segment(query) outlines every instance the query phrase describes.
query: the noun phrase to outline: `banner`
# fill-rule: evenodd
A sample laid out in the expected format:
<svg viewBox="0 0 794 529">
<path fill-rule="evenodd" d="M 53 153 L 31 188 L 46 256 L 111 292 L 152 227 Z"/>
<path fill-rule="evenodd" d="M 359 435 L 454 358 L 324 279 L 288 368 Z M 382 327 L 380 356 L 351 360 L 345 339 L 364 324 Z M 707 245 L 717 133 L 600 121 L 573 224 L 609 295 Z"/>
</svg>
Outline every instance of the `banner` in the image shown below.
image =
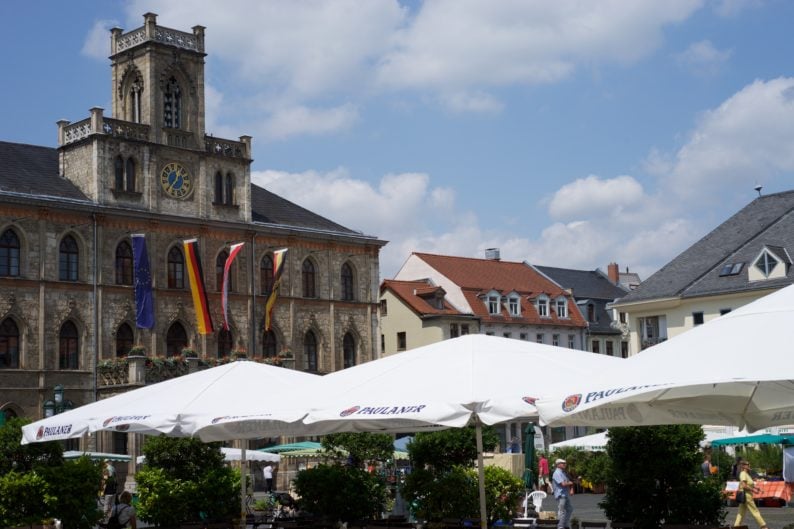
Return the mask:
<svg viewBox="0 0 794 529">
<path fill-rule="evenodd" d="M 280 288 L 280 281 L 286 257 L 287 249 L 285 248 L 273 252 L 273 286 L 266 299 L 265 316 L 265 331 L 270 331 L 272 324 L 272 313 Z"/>
<path fill-rule="evenodd" d="M 203 271 L 200 260 L 200 256 L 197 238 L 183 241 L 184 247 L 187 273 L 194 304 L 199 334 L 205 335 L 213 333 L 213 326 L 211 316 L 209 310 L 204 280 Z"/>
<path fill-rule="evenodd" d="M 154 309 L 151 278 L 149 262 L 145 238 L 145 234 L 131 234 L 133 253 L 134 281 L 134 287 L 136 306 L 136 326 L 139 328 L 145 328 L 150 329 L 154 327 Z"/>
<path fill-rule="evenodd" d="M 245 243 L 237 243 L 231 246 L 230 252 L 226 260 L 224 267 L 222 290 L 222 300 L 223 322 L 222 326 L 223 330 L 229 330 L 228 321 L 228 301 L 229 279 L 230 270 L 233 262 L 237 255 L 242 249 Z"/>
</svg>

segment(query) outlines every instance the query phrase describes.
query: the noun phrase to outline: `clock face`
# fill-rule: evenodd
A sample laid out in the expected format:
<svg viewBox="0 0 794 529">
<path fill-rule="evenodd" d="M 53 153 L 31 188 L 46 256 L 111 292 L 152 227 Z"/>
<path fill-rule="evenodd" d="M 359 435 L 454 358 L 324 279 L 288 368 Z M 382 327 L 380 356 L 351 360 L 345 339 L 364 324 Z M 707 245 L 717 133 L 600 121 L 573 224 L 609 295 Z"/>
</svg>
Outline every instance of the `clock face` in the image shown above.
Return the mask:
<svg viewBox="0 0 794 529">
<path fill-rule="evenodd" d="M 165 165 L 162 170 L 160 175 L 162 187 L 167 194 L 175 198 L 183 199 L 189 196 L 193 189 L 192 180 L 190 174 L 185 167 L 178 163 L 172 162 Z"/>
</svg>

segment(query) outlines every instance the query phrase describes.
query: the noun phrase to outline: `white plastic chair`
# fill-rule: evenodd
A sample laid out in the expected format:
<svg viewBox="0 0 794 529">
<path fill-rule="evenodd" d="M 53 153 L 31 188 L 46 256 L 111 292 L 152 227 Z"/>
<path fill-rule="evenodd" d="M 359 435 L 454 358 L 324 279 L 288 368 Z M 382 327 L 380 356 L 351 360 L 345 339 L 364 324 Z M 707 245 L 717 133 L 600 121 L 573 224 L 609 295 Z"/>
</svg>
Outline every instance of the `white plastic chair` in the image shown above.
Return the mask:
<svg viewBox="0 0 794 529">
<path fill-rule="evenodd" d="M 534 491 L 528 495 L 530 500 L 531 500 L 535 510 L 536 516 L 531 518 L 533 525 L 536 524 L 540 511 L 541 513 L 543 499 L 546 499 L 547 493 L 543 491 Z"/>
</svg>

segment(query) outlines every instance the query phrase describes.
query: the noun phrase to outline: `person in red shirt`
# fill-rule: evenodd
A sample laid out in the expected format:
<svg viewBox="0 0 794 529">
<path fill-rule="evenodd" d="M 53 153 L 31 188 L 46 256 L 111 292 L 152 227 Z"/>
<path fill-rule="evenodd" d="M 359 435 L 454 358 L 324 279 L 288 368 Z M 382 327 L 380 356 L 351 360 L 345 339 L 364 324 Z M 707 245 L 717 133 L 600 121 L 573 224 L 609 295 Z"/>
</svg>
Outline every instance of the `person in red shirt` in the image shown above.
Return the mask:
<svg viewBox="0 0 794 529">
<path fill-rule="evenodd" d="M 538 463 L 538 489 L 549 493 L 549 468 L 548 461 L 545 456 L 546 455 L 541 454 Z"/>
</svg>

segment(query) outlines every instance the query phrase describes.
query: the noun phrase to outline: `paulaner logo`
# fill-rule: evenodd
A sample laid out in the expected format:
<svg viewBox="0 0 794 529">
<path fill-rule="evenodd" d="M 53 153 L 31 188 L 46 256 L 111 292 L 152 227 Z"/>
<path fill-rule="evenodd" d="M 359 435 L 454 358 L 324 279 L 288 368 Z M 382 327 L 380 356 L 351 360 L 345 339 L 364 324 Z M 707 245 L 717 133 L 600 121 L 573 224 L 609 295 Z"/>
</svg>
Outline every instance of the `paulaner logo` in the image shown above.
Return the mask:
<svg viewBox="0 0 794 529">
<path fill-rule="evenodd" d="M 394 406 L 372 407 L 366 407 L 354 406 L 340 412 L 340 417 L 346 417 L 354 414 L 357 415 L 396 415 L 421 412 L 427 405 L 412 405 L 410 406 Z"/>
<path fill-rule="evenodd" d="M 566 412 L 570 412 L 576 409 L 581 402 L 582 398 L 581 394 L 569 395 L 571 396 L 566 397 L 562 405 L 562 409 Z"/>
<path fill-rule="evenodd" d="M 538 398 L 525 396 L 521 399 L 528 404 L 533 405 L 534 405 L 537 399 Z"/>
<path fill-rule="evenodd" d="M 138 421 L 148 419 L 151 415 L 130 415 L 126 416 L 114 416 L 108 418 L 103 421 L 103 427 L 106 427 L 113 423 L 121 422 L 134 421 Z"/>
<path fill-rule="evenodd" d="M 53 426 L 48 427 L 40 426 L 36 434 L 36 439 L 39 440 L 45 438 L 54 436 L 67 435 L 71 432 L 72 424 L 67 425 Z"/>
</svg>

